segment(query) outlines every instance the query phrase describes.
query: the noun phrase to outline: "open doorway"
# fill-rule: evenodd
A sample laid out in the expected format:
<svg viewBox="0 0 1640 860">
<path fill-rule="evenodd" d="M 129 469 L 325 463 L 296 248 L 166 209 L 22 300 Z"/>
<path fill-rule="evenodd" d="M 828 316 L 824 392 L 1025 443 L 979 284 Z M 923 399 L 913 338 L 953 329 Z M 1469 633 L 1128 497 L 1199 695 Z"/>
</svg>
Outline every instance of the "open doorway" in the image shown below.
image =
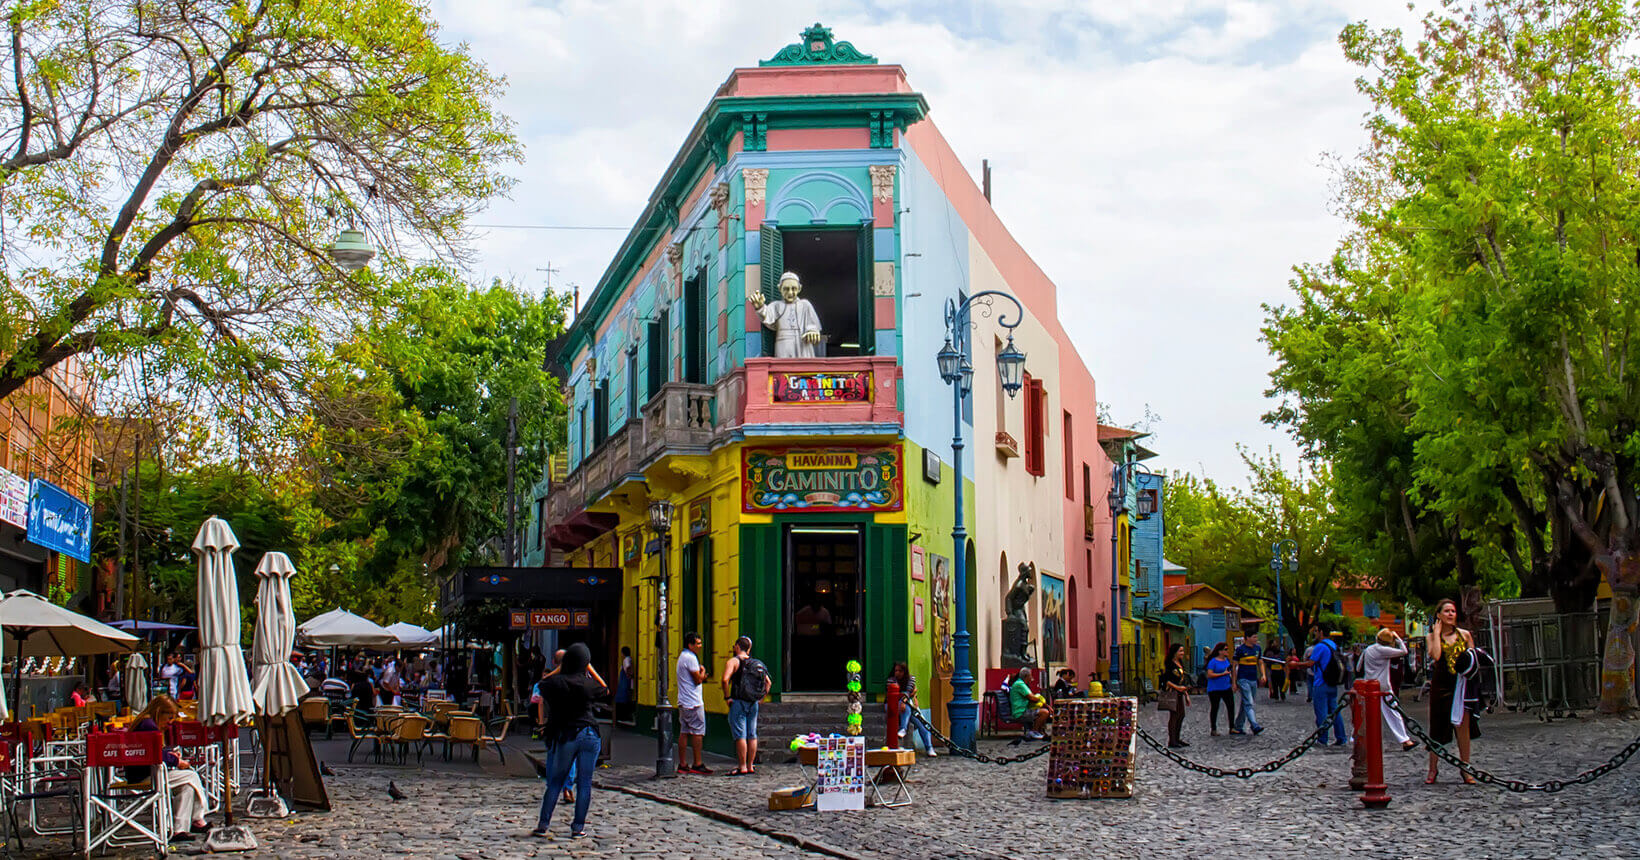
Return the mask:
<svg viewBox="0 0 1640 860">
<path fill-rule="evenodd" d="M 837 692 L 845 689 L 847 661 L 864 658 L 861 610 L 861 531 L 856 525 L 788 526 L 786 540 L 788 613 L 791 620 L 786 660 L 788 689 L 795 692 Z"/>
<path fill-rule="evenodd" d="M 854 356 L 871 354 L 871 296 L 867 279 L 861 271 L 870 267 L 870 232 L 863 228 L 850 227 L 825 229 L 782 229 L 782 263 L 784 270 L 796 273 L 803 283 L 802 296 L 813 305 L 820 322 L 824 339 L 817 354 L 826 356 Z"/>
</svg>

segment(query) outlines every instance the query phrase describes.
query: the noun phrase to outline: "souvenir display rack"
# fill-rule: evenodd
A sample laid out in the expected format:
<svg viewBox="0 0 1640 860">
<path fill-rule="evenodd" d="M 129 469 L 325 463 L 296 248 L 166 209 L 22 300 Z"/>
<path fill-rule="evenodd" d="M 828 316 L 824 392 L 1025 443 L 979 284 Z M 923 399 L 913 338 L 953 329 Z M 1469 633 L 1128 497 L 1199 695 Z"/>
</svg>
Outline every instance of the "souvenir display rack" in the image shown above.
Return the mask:
<svg viewBox="0 0 1640 860">
<path fill-rule="evenodd" d="M 1047 796 L 1054 798 L 1127 798 L 1132 796 L 1135 770 L 1137 699 L 1129 697 L 1088 699 L 1061 699 L 1056 702 L 1047 776 Z"/>
</svg>

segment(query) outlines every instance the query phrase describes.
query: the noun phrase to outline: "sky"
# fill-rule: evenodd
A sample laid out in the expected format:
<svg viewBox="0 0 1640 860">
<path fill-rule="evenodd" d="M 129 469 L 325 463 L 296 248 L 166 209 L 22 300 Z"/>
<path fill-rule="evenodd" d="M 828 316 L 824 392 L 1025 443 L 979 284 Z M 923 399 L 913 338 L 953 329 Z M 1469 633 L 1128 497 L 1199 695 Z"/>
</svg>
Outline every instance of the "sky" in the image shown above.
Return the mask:
<svg viewBox="0 0 1640 860">
<path fill-rule="evenodd" d="M 984 158 L 993 170 L 993 204 L 1010 230 L 1058 286 L 1063 321 L 1117 423 L 1135 423 L 1154 413 L 1151 468 L 1196 472 L 1230 485 L 1246 483 L 1236 445 L 1297 456 L 1285 432 L 1262 423 L 1272 359 L 1258 338 L 1265 304 L 1287 301 L 1292 266 L 1325 259 L 1345 229 L 1331 209 L 1329 157 L 1359 151 L 1366 104 L 1337 45 L 1337 33 L 1352 20 L 1410 29 L 1417 20 L 1402 0 L 1012 0 L 1008 2 L 819 2 L 432 0 L 444 40 L 461 43 L 509 83 L 499 108 L 512 117 L 526 153 L 510 195 L 473 219 L 475 226 L 470 276 L 508 279 L 533 290 L 580 285 L 589 294 L 691 127 L 732 69 L 769 58 L 816 20 L 882 63 L 899 63 L 930 105 L 930 116 L 976 178 Z"/>
</svg>

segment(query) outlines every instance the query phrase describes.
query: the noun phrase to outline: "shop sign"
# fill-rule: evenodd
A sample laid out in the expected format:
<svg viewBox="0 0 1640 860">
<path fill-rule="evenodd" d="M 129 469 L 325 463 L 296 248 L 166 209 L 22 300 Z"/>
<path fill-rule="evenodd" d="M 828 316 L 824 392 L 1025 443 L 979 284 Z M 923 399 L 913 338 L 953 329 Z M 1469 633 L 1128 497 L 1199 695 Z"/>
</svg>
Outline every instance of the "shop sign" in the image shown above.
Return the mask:
<svg viewBox="0 0 1640 860">
<path fill-rule="evenodd" d="M 775 372 L 770 374 L 770 387 L 771 401 L 775 403 L 808 403 L 825 404 L 870 402 L 872 397 L 872 371 L 853 371 L 849 372 Z"/>
<path fill-rule="evenodd" d="M 710 531 L 710 496 L 695 500 L 688 505 L 688 516 L 689 538 L 692 540 L 706 536 Z"/>
<path fill-rule="evenodd" d="M 27 539 L 36 545 L 65 554 L 89 564 L 92 532 L 92 513 L 88 505 L 52 483 L 35 478 L 30 484 L 27 518 Z"/>
<path fill-rule="evenodd" d="M 529 610 L 509 610 L 509 629 L 516 630 L 523 630 L 529 627 Z"/>
<path fill-rule="evenodd" d="M 546 609 L 544 610 L 529 610 L 529 626 L 534 629 L 560 629 L 583 628 L 590 626 L 590 610 Z"/>
<path fill-rule="evenodd" d="M 0 469 L 0 520 L 22 529 L 27 529 L 29 493 L 30 489 L 28 480 L 5 469 Z"/>
<path fill-rule="evenodd" d="M 742 490 L 743 512 L 764 513 L 787 510 L 818 512 L 897 511 L 903 508 L 903 459 L 900 445 L 872 446 L 776 447 L 743 449 Z"/>
</svg>

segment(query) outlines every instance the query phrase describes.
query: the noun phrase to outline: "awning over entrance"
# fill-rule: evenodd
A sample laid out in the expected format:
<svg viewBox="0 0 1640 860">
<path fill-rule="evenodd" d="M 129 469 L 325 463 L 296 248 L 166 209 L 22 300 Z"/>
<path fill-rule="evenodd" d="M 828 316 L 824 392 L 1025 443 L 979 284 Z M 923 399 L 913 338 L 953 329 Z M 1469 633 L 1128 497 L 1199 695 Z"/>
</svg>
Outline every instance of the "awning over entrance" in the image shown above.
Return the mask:
<svg viewBox="0 0 1640 860">
<path fill-rule="evenodd" d="M 619 568 L 567 567 L 468 567 L 441 584 L 440 605 L 445 612 L 485 601 L 501 601 L 525 606 L 552 602 L 577 606 L 599 601 L 619 601 L 623 571 Z"/>
<path fill-rule="evenodd" d="M 551 527 L 547 535 L 548 542 L 556 549 L 567 551 L 576 549 L 616 528 L 619 523 L 619 515 L 612 513 L 582 511 Z"/>
</svg>

